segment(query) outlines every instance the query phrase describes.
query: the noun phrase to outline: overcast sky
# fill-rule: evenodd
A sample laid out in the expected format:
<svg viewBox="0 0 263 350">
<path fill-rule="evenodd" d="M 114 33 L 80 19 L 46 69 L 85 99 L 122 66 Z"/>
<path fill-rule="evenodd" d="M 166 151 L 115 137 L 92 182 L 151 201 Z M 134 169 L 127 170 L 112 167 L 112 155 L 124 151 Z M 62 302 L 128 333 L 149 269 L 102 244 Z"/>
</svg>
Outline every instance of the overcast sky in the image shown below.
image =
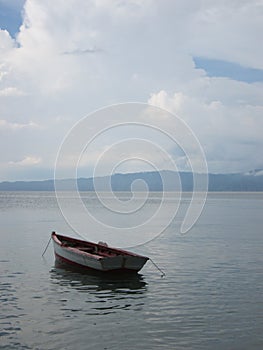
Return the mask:
<svg viewBox="0 0 263 350">
<path fill-rule="evenodd" d="M 77 121 L 98 109 L 112 104 L 130 102 L 148 103 L 172 112 L 185 121 L 199 140 L 204 150 L 210 173 L 245 172 L 263 166 L 263 0 L 186 0 L 66 0 L 0 0 L 0 170 L 0 180 L 26 180 L 52 178 L 56 155 L 64 137 Z M 111 145 L 105 142 L 92 148 L 89 154 L 87 171 L 84 175 L 89 176 L 99 154 Z M 185 170 L 181 152 L 173 152 L 171 147 L 171 154 L 180 170 Z M 141 171 L 140 162 L 130 162 L 124 171 Z M 161 164 L 151 151 L 151 160 L 158 168 L 165 168 L 165 164 Z M 127 153 L 131 158 L 135 147 L 133 142 Z M 102 121 L 93 117 L 91 127 Z M 158 136 L 153 134 L 150 141 L 158 143 Z M 119 116 L 119 122 L 128 121 L 125 116 Z M 140 144 L 140 156 L 143 156 L 143 145 Z M 119 152 L 116 147 L 115 157 L 117 162 Z M 131 129 L 130 137 L 134 137 L 135 130 Z M 106 171 L 108 157 L 104 157 Z M 146 160 L 148 146 L 144 152 Z"/>
</svg>

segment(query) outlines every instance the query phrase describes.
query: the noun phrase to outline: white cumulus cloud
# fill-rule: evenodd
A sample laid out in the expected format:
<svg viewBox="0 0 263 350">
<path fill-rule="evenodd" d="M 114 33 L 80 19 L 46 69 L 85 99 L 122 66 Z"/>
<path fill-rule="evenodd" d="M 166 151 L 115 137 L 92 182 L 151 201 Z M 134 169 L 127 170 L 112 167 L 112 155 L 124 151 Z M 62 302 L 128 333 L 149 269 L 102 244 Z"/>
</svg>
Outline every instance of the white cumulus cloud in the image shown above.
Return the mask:
<svg viewBox="0 0 263 350">
<path fill-rule="evenodd" d="M 21 160 L 17 161 L 10 161 L 9 164 L 13 166 L 19 166 L 26 167 L 39 164 L 41 163 L 41 159 L 40 157 L 32 156 L 27 156 Z"/>
<path fill-rule="evenodd" d="M 262 167 L 263 159 L 257 152 L 262 146 L 262 133 L 263 83 L 246 83 L 225 78 L 207 77 L 205 70 L 195 68 L 194 57 L 198 56 L 232 62 L 250 68 L 263 69 L 263 50 L 261 35 L 263 31 L 263 2 L 256 0 L 223 1 L 207 0 L 174 1 L 140 0 L 115 1 L 103 0 L 55 0 L 27 0 L 24 7 L 23 22 L 15 39 L 5 30 L 0 30 L 0 147 L 4 149 L 6 142 L 11 143 L 7 152 L 1 155 L 1 164 L 11 165 L 12 159 L 27 159 L 25 155 L 34 152 L 40 156 L 42 168 L 51 169 L 54 165 L 57 151 L 66 133 L 78 120 L 96 109 L 114 103 L 132 101 L 147 102 L 171 111 L 187 122 L 199 139 L 206 153 L 210 171 L 243 171 Z M 162 122 L 166 125 L 173 122 L 168 118 Z M 2 180 L 9 176 L 5 171 Z M 94 119 L 90 127 L 98 122 Z M 13 130 L 20 130 L 14 136 Z M 35 125 L 44 126 L 39 129 Z"/>
</svg>

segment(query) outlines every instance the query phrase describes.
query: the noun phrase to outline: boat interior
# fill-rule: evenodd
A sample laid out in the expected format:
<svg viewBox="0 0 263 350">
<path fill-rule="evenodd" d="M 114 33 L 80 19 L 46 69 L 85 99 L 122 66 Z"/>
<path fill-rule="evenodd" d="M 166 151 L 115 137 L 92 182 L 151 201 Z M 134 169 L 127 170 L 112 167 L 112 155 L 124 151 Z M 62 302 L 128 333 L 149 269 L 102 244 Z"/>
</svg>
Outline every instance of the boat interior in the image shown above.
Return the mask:
<svg viewBox="0 0 263 350">
<path fill-rule="evenodd" d="M 86 243 L 86 242 L 82 244 L 79 242 L 71 241 L 64 239 L 60 236 L 61 237 L 58 237 L 63 247 L 71 247 L 87 253 L 92 254 L 108 257 L 112 257 L 115 256 L 120 255 L 122 254 L 114 251 L 113 251 L 106 246 L 105 247 L 100 245 Z"/>
</svg>

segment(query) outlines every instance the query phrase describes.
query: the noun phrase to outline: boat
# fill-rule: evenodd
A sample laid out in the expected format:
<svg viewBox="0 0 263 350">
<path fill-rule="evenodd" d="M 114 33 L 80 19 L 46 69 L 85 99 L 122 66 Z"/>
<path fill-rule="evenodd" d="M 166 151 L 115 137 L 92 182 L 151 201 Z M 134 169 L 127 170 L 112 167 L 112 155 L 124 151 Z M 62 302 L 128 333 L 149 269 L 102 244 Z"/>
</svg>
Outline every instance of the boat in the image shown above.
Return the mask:
<svg viewBox="0 0 263 350">
<path fill-rule="evenodd" d="M 104 242 L 95 243 L 74 238 L 73 238 L 52 232 L 51 236 L 54 248 L 55 257 L 58 261 L 84 268 L 105 272 L 137 272 L 142 269 L 142 268 L 149 259 L 148 257 L 137 254 L 121 249 L 110 247 Z"/>
</svg>

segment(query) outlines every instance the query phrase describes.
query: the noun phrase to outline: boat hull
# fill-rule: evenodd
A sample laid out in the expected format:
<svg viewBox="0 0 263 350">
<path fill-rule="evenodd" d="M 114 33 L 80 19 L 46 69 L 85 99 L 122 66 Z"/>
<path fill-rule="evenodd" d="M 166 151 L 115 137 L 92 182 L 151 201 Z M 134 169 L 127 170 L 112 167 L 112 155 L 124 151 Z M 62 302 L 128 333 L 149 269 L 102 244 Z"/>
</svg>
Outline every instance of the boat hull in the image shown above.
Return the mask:
<svg viewBox="0 0 263 350">
<path fill-rule="evenodd" d="M 149 258 L 143 256 L 120 250 L 113 248 L 106 248 L 108 251 L 108 256 L 101 256 L 99 252 L 96 254 L 91 254 L 80 250 L 74 247 L 68 246 L 64 246 L 60 241 L 59 237 L 63 237 L 63 239 L 69 238 L 65 236 L 58 236 L 54 233 L 52 233 L 52 238 L 54 249 L 56 259 L 65 263 L 89 269 L 100 271 L 131 271 L 136 272 L 140 270 L 144 265 Z M 105 247 L 94 243 L 77 240 L 75 241 L 80 242 L 87 245 L 89 243 L 98 248 L 105 249 Z M 74 241 L 74 239 L 70 238 L 70 242 Z"/>
</svg>

